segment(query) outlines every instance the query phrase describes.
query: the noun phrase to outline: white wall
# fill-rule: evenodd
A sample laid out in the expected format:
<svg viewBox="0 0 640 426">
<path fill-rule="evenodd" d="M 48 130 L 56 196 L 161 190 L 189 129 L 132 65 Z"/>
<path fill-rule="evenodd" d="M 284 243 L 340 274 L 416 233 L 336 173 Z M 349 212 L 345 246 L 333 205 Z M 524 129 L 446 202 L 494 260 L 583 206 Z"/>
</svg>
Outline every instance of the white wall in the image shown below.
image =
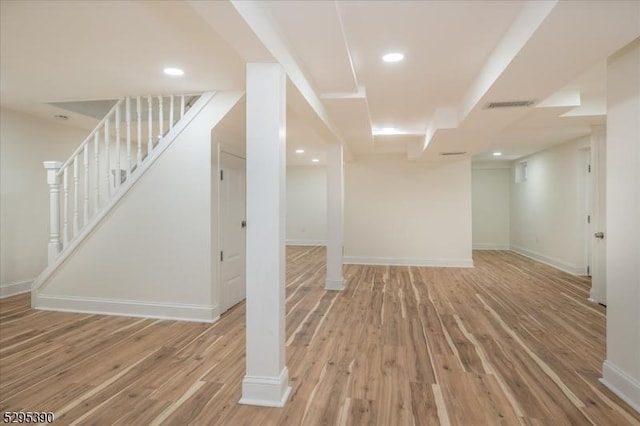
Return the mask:
<svg viewBox="0 0 640 426">
<path fill-rule="evenodd" d="M 512 174 L 511 187 L 510 237 L 512 250 L 547 263 L 574 274 L 585 274 L 587 265 L 586 246 L 586 221 L 585 192 L 587 150 L 590 142 L 588 136 L 574 141 L 562 144 L 519 160 L 527 162 L 528 177 L 525 182 L 516 183 Z"/>
<path fill-rule="evenodd" d="M 287 207 L 286 241 L 288 245 L 326 245 L 327 188 L 326 168 L 322 166 L 287 166 L 287 195 L 286 193 Z"/>
<path fill-rule="evenodd" d="M 479 249 L 509 250 L 510 242 L 510 186 L 512 177 L 511 164 L 506 162 L 494 162 L 490 163 L 473 163 L 472 168 L 472 231 L 473 249 Z"/>
<path fill-rule="evenodd" d="M 204 320 L 213 320 L 218 314 L 213 285 L 216 278 L 217 264 L 213 262 L 212 247 L 215 234 L 211 227 L 216 201 L 212 199 L 212 173 L 217 173 L 211 162 L 211 129 L 237 101 L 242 94 L 219 92 L 195 118 L 92 232 L 42 284 L 36 295 L 36 305 L 41 308 Z"/>
<path fill-rule="evenodd" d="M 606 244 L 607 316 L 607 358 L 603 367 L 603 382 L 616 393 L 640 411 L 640 118 L 640 38 L 609 59 L 607 77 L 607 181 L 606 200 L 607 215 L 605 240 Z"/>
<path fill-rule="evenodd" d="M 49 232 L 49 198 L 43 161 L 52 160 L 64 161 L 83 140 L 87 136 L 88 131 L 50 121 L 3 108 L 0 111 L 0 287 L 0 296 L 28 290 L 31 283 L 44 269 L 47 263 L 47 247 Z"/>
<path fill-rule="evenodd" d="M 409 162 L 404 156 L 374 156 L 360 158 L 355 162 L 345 164 L 345 261 L 349 263 L 364 263 L 463 266 L 472 266 L 471 193 L 471 165 L 468 159 L 439 163 Z"/>
</svg>

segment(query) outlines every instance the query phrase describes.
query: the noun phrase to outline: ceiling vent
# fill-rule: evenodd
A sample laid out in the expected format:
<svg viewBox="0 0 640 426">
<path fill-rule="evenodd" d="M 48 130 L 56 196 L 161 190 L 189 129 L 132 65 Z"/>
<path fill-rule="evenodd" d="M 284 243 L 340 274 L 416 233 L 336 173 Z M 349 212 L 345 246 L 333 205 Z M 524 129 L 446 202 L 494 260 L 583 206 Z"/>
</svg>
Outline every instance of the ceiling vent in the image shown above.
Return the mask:
<svg viewBox="0 0 640 426">
<path fill-rule="evenodd" d="M 443 156 L 457 156 L 466 154 L 466 152 L 441 152 L 440 155 Z"/>
<path fill-rule="evenodd" d="M 487 104 L 485 108 L 488 109 L 505 108 L 528 107 L 534 104 L 536 102 L 532 100 L 526 100 L 524 101 L 509 101 L 491 102 Z"/>
</svg>

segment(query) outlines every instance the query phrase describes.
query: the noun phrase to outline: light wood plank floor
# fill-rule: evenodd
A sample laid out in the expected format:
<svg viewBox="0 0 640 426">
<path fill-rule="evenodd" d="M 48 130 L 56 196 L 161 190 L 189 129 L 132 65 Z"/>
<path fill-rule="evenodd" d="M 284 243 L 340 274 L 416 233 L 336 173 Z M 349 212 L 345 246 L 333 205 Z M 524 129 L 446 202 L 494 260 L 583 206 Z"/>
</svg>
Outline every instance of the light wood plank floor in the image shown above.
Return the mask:
<svg viewBox="0 0 640 426">
<path fill-rule="evenodd" d="M 534 425 L 640 425 L 640 416 L 598 382 L 605 353 L 605 309 L 586 300 L 590 283 L 508 252 L 474 252 L 475 269 L 362 266 L 346 266 L 347 289 L 342 292 L 324 292 L 324 249 L 292 247 L 287 250 L 287 358 L 293 392 L 285 409 L 261 408 L 238 405 L 244 371 L 244 304 L 239 304 L 214 325 L 184 322 L 37 311 L 30 309 L 27 294 L 0 300 L 0 411 L 54 411 L 58 424 L 135 425 L 157 424 L 178 425 L 353 425 L 521 424 Z"/>
</svg>

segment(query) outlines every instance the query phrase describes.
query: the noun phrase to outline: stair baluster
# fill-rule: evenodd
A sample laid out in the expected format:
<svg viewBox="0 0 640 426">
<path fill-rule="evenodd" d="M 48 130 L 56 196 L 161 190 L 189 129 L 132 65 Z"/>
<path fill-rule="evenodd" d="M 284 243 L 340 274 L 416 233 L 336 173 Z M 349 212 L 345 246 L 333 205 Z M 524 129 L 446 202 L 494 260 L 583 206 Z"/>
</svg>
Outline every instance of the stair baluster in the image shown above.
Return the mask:
<svg viewBox="0 0 640 426">
<path fill-rule="evenodd" d="M 153 148 L 153 137 L 152 133 L 153 129 L 152 104 L 152 97 L 148 95 L 148 139 L 147 158 L 149 158 Z"/>
<path fill-rule="evenodd" d="M 163 111 L 163 100 L 162 96 L 158 96 L 159 107 L 158 116 L 158 124 L 159 128 L 158 133 L 158 141 L 160 141 L 164 135 L 163 134 L 163 124 L 164 120 Z"/>
<path fill-rule="evenodd" d="M 121 143 L 120 136 L 121 114 L 120 105 L 117 105 L 115 112 L 115 133 L 116 155 L 116 169 L 114 177 L 114 182 L 115 188 L 119 188 L 121 183 L 121 156 L 120 147 Z"/>
<path fill-rule="evenodd" d="M 105 123 L 104 133 L 105 145 L 105 168 L 106 186 L 105 203 L 109 200 L 111 196 L 110 173 L 110 148 L 109 150 L 110 142 L 110 136 L 109 132 L 110 126 L 110 116 L 107 116 Z"/>
<path fill-rule="evenodd" d="M 170 131 L 173 127 L 174 123 L 174 97 L 172 94 L 170 97 L 170 104 L 169 123 L 169 129 Z"/>
<path fill-rule="evenodd" d="M 69 241 L 68 224 L 68 200 L 69 196 L 68 183 L 68 167 L 65 167 L 63 173 L 63 246 L 67 245 Z"/>
<path fill-rule="evenodd" d="M 136 104 L 137 126 L 137 158 L 136 165 L 138 169 L 141 165 L 142 157 L 142 122 L 141 99 L 139 95 L 136 99 Z"/>
<path fill-rule="evenodd" d="M 126 180 L 131 173 L 131 112 L 130 99 L 128 96 L 125 101 L 125 108 L 126 130 L 126 148 L 127 152 L 126 161 Z"/>
<path fill-rule="evenodd" d="M 73 164 L 73 179 L 74 187 L 73 220 L 73 232 L 72 237 L 76 236 L 79 231 L 79 180 L 78 171 L 79 167 L 78 162 L 78 155 L 75 154 Z"/>
<path fill-rule="evenodd" d="M 98 211 L 100 203 L 100 163 L 99 140 L 99 132 L 95 130 L 94 135 L 94 147 L 95 169 L 95 173 L 94 177 L 95 181 L 94 183 L 95 187 L 94 202 L 94 214 Z"/>
<path fill-rule="evenodd" d="M 84 168 L 84 178 L 83 187 L 84 191 L 83 208 L 83 227 L 88 224 L 89 212 L 89 156 L 90 158 L 89 149 L 89 144 L 85 144 L 83 152 Z"/>
</svg>

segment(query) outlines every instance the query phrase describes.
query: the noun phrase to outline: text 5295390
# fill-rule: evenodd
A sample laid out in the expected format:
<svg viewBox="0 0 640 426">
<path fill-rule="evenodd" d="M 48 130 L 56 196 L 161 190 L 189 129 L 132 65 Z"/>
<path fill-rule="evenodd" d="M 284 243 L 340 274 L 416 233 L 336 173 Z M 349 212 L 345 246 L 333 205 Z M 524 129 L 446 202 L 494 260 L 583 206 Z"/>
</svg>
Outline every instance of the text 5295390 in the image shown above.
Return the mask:
<svg viewBox="0 0 640 426">
<path fill-rule="evenodd" d="M 53 412 L 20 411 L 7 411 L 3 412 L 2 419 L 3 423 L 51 423 L 55 420 L 55 416 Z"/>
</svg>

